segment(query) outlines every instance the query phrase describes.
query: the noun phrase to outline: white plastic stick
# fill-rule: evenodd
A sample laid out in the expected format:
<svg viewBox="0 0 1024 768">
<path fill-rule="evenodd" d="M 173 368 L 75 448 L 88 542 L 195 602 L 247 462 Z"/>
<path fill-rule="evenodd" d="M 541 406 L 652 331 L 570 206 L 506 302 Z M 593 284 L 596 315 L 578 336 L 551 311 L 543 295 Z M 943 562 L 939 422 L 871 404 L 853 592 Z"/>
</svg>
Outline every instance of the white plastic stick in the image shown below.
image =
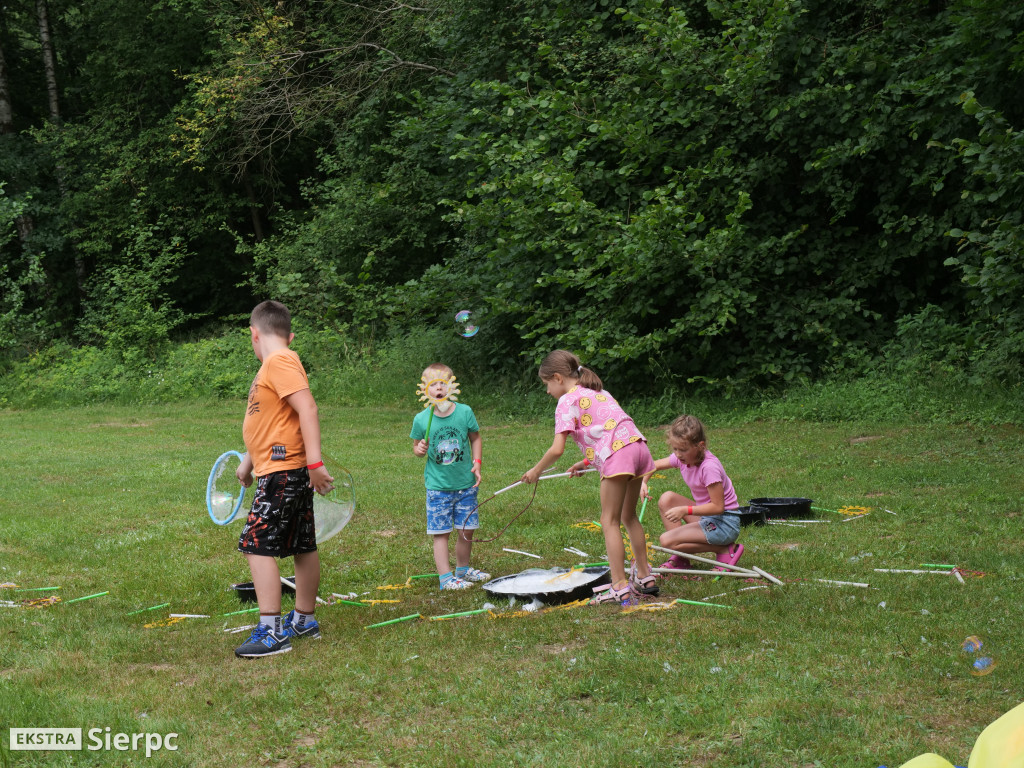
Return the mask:
<svg viewBox="0 0 1024 768">
<path fill-rule="evenodd" d="M 958 569 L 953 569 L 952 572 L 956 579 L 962 584 L 966 583 L 965 582 Z"/>
<path fill-rule="evenodd" d="M 754 585 L 752 586 L 744 587 L 734 591 L 710 596 L 709 597 L 701 598 L 702 601 L 705 601 L 726 596 L 744 591 L 762 589 L 767 589 L 768 587 L 764 585 Z"/>
<path fill-rule="evenodd" d="M 282 584 L 291 587 L 295 590 L 296 586 L 295 583 L 284 576 L 279 577 Z M 320 604 L 328 604 L 325 600 L 321 598 L 317 595 L 315 595 L 315 601 Z"/>
<path fill-rule="evenodd" d="M 177 614 L 171 613 L 168 618 L 210 618 L 210 615 L 188 614 Z"/>
<path fill-rule="evenodd" d="M 799 527 L 803 528 L 807 526 L 778 521 L 770 521 L 772 520 L 768 521 L 767 520 L 767 524 L 772 525 L 780 525 L 792 527 Z"/>
<path fill-rule="evenodd" d="M 876 569 L 873 571 L 884 573 L 900 573 L 923 574 L 930 574 L 948 576 L 951 571 L 941 570 L 925 570 L 903 569 Z"/>
<path fill-rule="evenodd" d="M 714 571 L 690 569 L 658 568 L 651 568 L 651 573 L 662 574 L 684 574 L 719 577 L 720 576 L 729 577 L 752 578 L 757 578 L 757 574 L 731 571 Z"/>
<path fill-rule="evenodd" d="M 866 583 L 849 582 L 845 581 L 839 581 L 824 579 L 815 579 L 819 582 L 828 584 L 850 586 L 861 587 L 865 588 L 871 586 Z"/>
<path fill-rule="evenodd" d="M 845 523 L 868 516 L 872 513 L 865 513 L 859 515 L 848 517 L 840 522 Z"/>
<path fill-rule="evenodd" d="M 724 568 L 728 570 L 744 573 L 749 576 L 757 575 L 751 570 L 734 565 L 723 563 L 716 560 L 693 554 L 685 553 L 656 545 L 651 545 L 652 549 L 702 562 L 714 566 Z"/>
<path fill-rule="evenodd" d="M 543 559 L 542 556 L 518 550 L 506 548 L 503 548 L 503 551 L 523 555 L 537 559 Z"/>
<path fill-rule="evenodd" d="M 239 633 L 245 631 L 250 630 L 256 627 L 256 624 L 249 624 L 251 625 L 238 626 L 240 627 L 225 628 L 223 631 L 226 633 Z"/>
<path fill-rule="evenodd" d="M 754 565 L 753 570 L 762 577 L 780 586 L 784 586 L 783 582 L 772 575 L 755 566 Z"/>
<path fill-rule="evenodd" d="M 562 472 L 564 473 L 550 474 L 543 474 L 537 479 L 542 480 L 569 476 L 571 472 Z M 495 496 L 513 488 L 523 483 L 524 482 L 520 480 L 504 488 L 497 491 L 493 494 Z M 580 471 L 576 473 L 577 475 L 596 471 L 596 468 L 588 468 Z"/>
<path fill-rule="evenodd" d="M 570 476 L 573 472 L 564 472 L 555 474 L 543 475 L 539 477 L 539 480 L 544 480 L 562 477 Z M 596 468 L 588 468 L 587 469 L 579 470 L 574 474 L 578 475 L 597 471 Z"/>
</svg>

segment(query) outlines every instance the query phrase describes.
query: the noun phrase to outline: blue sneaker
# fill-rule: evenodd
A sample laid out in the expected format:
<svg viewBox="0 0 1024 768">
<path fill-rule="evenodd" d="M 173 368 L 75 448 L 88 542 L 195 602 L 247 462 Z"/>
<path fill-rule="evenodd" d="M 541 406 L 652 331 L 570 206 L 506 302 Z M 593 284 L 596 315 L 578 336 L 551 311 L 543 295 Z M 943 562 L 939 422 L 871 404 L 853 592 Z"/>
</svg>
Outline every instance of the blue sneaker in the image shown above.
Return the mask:
<svg viewBox="0 0 1024 768">
<path fill-rule="evenodd" d="M 322 639 L 318 622 L 314 619 L 310 620 L 300 629 L 294 623 L 294 617 L 295 611 L 291 610 L 283 622 L 283 633 L 288 637 L 302 637 L 314 639 Z"/>
<path fill-rule="evenodd" d="M 260 623 L 253 630 L 248 640 L 235 650 L 235 655 L 244 658 L 252 658 L 273 655 L 292 651 L 289 634 L 283 630 L 281 635 L 275 634 L 267 625 Z"/>
</svg>

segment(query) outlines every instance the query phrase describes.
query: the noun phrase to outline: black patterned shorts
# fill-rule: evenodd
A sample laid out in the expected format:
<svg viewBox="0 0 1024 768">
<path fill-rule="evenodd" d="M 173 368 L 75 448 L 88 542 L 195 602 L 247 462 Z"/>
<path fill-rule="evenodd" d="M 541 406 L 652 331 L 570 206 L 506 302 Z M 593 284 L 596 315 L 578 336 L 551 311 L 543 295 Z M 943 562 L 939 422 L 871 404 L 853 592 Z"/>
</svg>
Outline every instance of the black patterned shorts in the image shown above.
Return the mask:
<svg viewBox="0 0 1024 768">
<path fill-rule="evenodd" d="M 238 550 L 247 554 L 284 557 L 316 551 L 313 499 L 314 490 L 311 485 L 308 471 L 305 467 L 268 474 L 257 479 L 257 485 L 252 507 L 240 536 Z"/>
</svg>

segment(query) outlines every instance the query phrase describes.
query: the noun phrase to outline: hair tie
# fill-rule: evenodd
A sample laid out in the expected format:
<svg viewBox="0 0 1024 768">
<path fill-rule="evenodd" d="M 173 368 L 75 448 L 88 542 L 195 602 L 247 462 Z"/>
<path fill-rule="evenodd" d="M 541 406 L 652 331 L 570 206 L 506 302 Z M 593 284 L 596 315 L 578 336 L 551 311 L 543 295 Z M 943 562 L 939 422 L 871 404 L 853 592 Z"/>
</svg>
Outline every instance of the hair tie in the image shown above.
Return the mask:
<svg viewBox="0 0 1024 768">
<path fill-rule="evenodd" d="M 582 365 L 581 365 L 577 367 L 577 369 L 576 373 L 579 374 L 582 372 Z"/>
</svg>

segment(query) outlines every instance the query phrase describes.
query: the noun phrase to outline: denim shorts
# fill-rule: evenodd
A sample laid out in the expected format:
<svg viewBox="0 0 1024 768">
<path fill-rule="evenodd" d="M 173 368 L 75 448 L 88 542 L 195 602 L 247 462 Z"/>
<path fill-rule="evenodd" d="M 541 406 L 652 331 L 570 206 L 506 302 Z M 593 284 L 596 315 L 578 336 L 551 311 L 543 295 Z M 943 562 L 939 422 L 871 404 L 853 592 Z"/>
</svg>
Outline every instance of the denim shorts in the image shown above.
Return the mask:
<svg viewBox="0 0 1024 768">
<path fill-rule="evenodd" d="M 238 548 L 243 553 L 263 556 L 284 557 L 316 551 L 313 499 L 314 490 L 311 485 L 308 470 L 303 468 L 279 471 L 258 478 L 252 507 L 240 536 Z"/>
<path fill-rule="evenodd" d="M 703 531 L 708 544 L 715 546 L 723 546 L 731 544 L 737 540 L 740 530 L 739 514 L 731 514 L 727 511 L 722 514 L 701 516 L 699 523 Z"/>
<path fill-rule="evenodd" d="M 479 528 L 479 516 L 477 510 L 477 487 L 472 487 L 464 490 L 444 491 L 426 489 L 427 535 L 437 535 L 451 533 L 454 528 L 472 530 Z"/>
</svg>

